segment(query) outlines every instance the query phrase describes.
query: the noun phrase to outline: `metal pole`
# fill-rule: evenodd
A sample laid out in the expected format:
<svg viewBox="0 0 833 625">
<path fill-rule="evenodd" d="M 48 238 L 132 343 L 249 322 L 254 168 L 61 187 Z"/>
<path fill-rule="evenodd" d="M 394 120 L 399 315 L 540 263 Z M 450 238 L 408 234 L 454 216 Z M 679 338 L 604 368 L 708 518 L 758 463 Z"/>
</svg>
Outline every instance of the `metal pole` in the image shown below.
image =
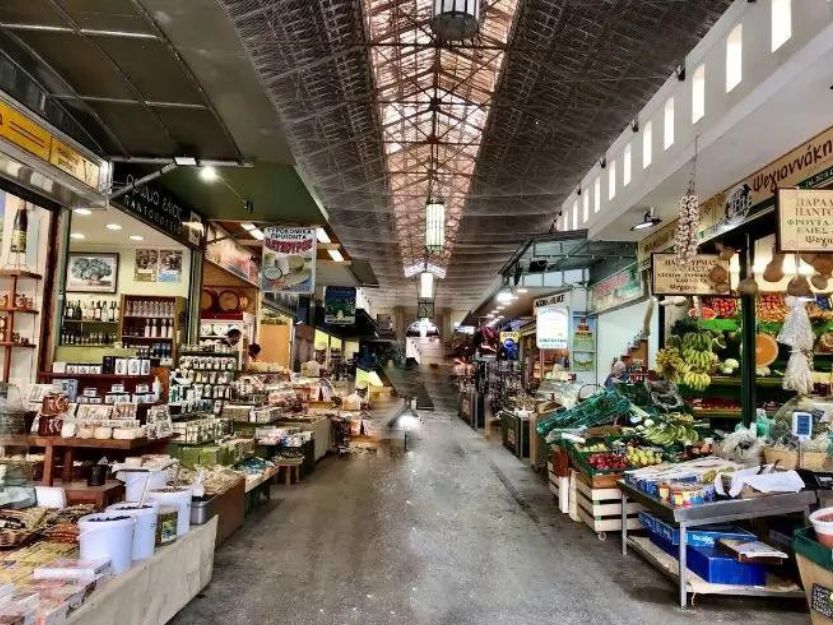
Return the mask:
<svg viewBox="0 0 833 625">
<path fill-rule="evenodd" d="M 742 321 L 741 348 L 741 383 L 742 417 L 743 424 L 748 427 L 756 418 L 756 391 L 755 387 L 756 373 L 755 350 L 756 327 L 755 310 L 755 296 L 749 295 L 741 295 L 741 317 Z M 746 234 L 745 251 L 740 255 L 740 276 L 746 276 L 754 263 L 751 237 Z"/>
<path fill-rule="evenodd" d="M 111 201 L 153 180 L 154 180 L 178 167 L 175 163 L 169 163 L 161 168 L 142 177 L 135 180 L 131 183 L 126 185 L 120 189 L 111 193 L 108 197 L 108 201 Z"/>
</svg>

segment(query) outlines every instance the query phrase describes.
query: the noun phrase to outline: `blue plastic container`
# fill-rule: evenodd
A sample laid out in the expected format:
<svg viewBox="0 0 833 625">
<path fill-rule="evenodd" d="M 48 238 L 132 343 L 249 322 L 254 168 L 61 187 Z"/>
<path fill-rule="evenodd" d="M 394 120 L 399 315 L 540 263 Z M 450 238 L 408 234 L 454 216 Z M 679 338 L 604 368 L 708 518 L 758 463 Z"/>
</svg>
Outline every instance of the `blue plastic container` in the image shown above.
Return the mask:
<svg viewBox="0 0 833 625">
<path fill-rule="evenodd" d="M 718 584 L 756 586 L 762 586 L 766 584 L 766 568 L 762 565 L 741 563 L 712 547 L 698 547 L 688 545 L 687 550 L 687 568 L 708 582 Z M 652 542 L 673 557 L 678 558 L 679 554 L 679 546 L 674 544 L 658 535 L 653 533 L 648 533 Z"/>
<path fill-rule="evenodd" d="M 726 525 L 708 525 L 689 529 L 687 533 L 687 544 L 693 546 L 714 547 L 717 540 L 724 538 L 754 541 L 758 538 L 752 533 L 736 526 Z M 645 511 L 639 511 L 638 515 L 641 522 L 646 529 L 675 545 L 679 545 L 679 530 Z"/>
</svg>

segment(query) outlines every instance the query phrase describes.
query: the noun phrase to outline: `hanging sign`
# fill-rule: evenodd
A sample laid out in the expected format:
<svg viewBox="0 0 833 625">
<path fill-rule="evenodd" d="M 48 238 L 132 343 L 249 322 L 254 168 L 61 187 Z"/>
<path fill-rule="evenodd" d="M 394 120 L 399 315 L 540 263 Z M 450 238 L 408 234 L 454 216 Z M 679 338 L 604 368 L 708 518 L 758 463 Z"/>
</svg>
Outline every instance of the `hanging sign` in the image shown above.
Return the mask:
<svg viewBox="0 0 833 625">
<path fill-rule="evenodd" d="M 499 333 L 499 339 L 501 344 L 508 348 L 507 342 L 511 342 L 511 344 L 517 344 L 520 339 L 520 333 L 515 331 L 504 331 Z"/>
<path fill-rule="evenodd" d="M 655 253 L 652 257 L 652 286 L 654 295 L 719 295 L 709 277 L 709 273 L 719 261 L 719 255 L 713 254 L 699 254 L 690 259 L 686 266 L 681 266 L 677 255 L 673 253 Z"/>
<path fill-rule="evenodd" d="M 533 309 L 537 311 L 540 308 L 548 306 L 559 305 L 565 306 L 567 302 L 567 298 L 569 294 L 569 291 L 564 291 L 559 293 L 539 298 L 533 300 Z"/>
<path fill-rule="evenodd" d="M 315 229 L 299 227 L 272 227 L 264 228 L 263 257 L 261 276 L 261 287 L 263 292 L 286 292 L 310 294 L 314 292 L 317 247 Z"/>
<path fill-rule="evenodd" d="M 638 266 L 634 264 L 604 279 L 590 287 L 590 311 L 596 313 L 611 309 L 644 297 L 645 293 L 644 286 Z"/>
<path fill-rule="evenodd" d="M 251 251 L 231 237 L 225 229 L 213 224 L 208 227 L 207 243 L 205 251 L 205 258 L 230 273 L 256 286 L 258 282 L 259 270 L 256 262 L 253 258 Z"/>
<path fill-rule="evenodd" d="M 350 287 L 328 286 L 326 289 L 324 307 L 325 315 L 324 319 L 326 325 L 354 325 L 356 317 L 356 287 Z"/>
<path fill-rule="evenodd" d="M 123 194 L 111 202 L 120 209 L 138 218 L 161 232 L 182 243 L 195 247 L 200 247 L 203 239 L 204 223 L 202 218 L 176 195 L 156 181 L 149 181 Z M 114 187 L 119 188 L 133 184 L 141 176 L 141 172 L 132 166 L 117 164 L 114 171 Z M 215 240 L 215 236 L 208 236 L 208 240 Z"/>
<path fill-rule="evenodd" d="M 833 190 L 797 189 L 780 189 L 777 198 L 778 228 L 777 232 L 778 250 L 786 252 L 828 252 L 833 246 Z"/>
<path fill-rule="evenodd" d="M 7 103 L 0 101 L 0 137 L 59 169 L 70 176 L 98 191 L 101 180 L 101 165 L 85 157 L 77 150 L 60 139 L 36 121 Z"/>
<path fill-rule="evenodd" d="M 536 344 L 539 349 L 567 349 L 569 342 L 569 323 L 568 310 L 565 306 L 551 305 L 538 308 L 536 315 Z"/>
</svg>

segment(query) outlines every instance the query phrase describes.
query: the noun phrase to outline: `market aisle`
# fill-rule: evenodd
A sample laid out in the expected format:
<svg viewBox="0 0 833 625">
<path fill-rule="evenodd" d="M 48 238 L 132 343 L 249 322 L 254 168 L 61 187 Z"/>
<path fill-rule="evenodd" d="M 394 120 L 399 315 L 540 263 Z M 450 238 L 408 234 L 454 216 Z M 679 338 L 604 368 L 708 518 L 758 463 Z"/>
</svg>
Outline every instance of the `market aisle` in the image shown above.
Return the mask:
<svg viewBox="0 0 833 625">
<path fill-rule="evenodd" d="M 676 607 L 673 586 L 635 556 L 622 560 L 615 537 L 603 544 L 584 527 L 556 514 L 545 484 L 502 448 L 485 440 L 454 416 L 454 399 L 438 371 L 426 371 L 426 384 L 438 411 L 425 414 L 407 454 L 392 451 L 325 460 L 301 487 L 275 489 L 276 502 L 252 519 L 217 553 L 214 578 L 210 587 L 172 622 L 178 625 L 281 623 L 288 625 L 396 624 L 467 625 L 608 624 L 741 623 L 789 625 L 808 622 L 802 603 L 784 604 L 733 599 L 699 598 L 697 607 L 683 613 Z"/>
</svg>

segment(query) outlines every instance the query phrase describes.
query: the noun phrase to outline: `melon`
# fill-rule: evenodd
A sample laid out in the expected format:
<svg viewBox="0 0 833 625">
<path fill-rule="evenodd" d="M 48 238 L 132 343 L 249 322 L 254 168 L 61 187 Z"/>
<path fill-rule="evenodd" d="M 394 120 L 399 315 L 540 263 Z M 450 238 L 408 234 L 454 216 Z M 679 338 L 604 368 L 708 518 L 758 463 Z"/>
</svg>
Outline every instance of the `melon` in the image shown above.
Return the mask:
<svg viewBox="0 0 833 625">
<path fill-rule="evenodd" d="M 688 312 L 688 316 L 692 318 L 698 318 L 705 320 L 714 319 L 717 317 L 717 312 L 713 309 L 704 306 L 700 308 L 699 317 L 698 316 L 698 309 L 695 307 L 690 308 Z"/>
<path fill-rule="evenodd" d="M 755 361 L 757 367 L 765 367 L 773 363 L 777 358 L 779 350 L 776 340 L 770 335 L 760 333 L 756 335 L 755 348 Z"/>
</svg>

